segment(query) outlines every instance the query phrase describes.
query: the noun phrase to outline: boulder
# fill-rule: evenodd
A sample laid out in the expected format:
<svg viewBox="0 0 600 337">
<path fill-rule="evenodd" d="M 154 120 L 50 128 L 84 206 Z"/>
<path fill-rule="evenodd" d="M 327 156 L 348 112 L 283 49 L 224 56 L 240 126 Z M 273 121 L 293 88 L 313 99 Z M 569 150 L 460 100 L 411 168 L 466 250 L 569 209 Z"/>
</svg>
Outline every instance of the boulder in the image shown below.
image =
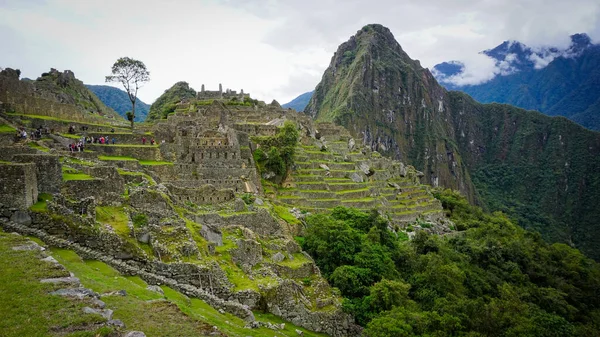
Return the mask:
<svg viewBox="0 0 600 337">
<path fill-rule="evenodd" d="M 204 224 L 200 230 L 200 234 L 207 240 L 217 245 L 218 246 L 223 246 L 222 233 L 216 226 L 214 226 L 208 224 Z"/>
<path fill-rule="evenodd" d="M 159 286 L 155 285 L 148 285 L 147 287 L 147 291 L 148 290 L 158 293 L 162 295 L 164 295 L 164 291 Z"/>
<path fill-rule="evenodd" d="M 319 164 L 319 167 L 327 171 L 330 171 L 330 169 L 327 165 L 323 164 Z"/>
<path fill-rule="evenodd" d="M 348 149 L 351 153 L 355 148 L 355 140 L 352 138 L 350 138 L 348 142 Z"/>
<path fill-rule="evenodd" d="M 281 252 L 277 252 L 272 256 L 272 260 L 277 263 L 282 262 L 285 258 L 285 257 Z"/>
<path fill-rule="evenodd" d="M 365 175 L 370 176 L 374 174 L 375 172 L 370 168 L 369 164 L 365 162 L 362 162 L 358 164 L 358 169 L 364 173 Z"/>
<path fill-rule="evenodd" d="M 89 314 L 96 314 L 101 316 L 108 320 L 110 320 L 112 319 L 113 311 L 109 309 L 96 309 L 88 307 L 84 307 L 83 310 L 84 313 Z"/>
<path fill-rule="evenodd" d="M 246 211 L 246 206 L 245 202 L 241 199 L 240 198 L 236 198 L 234 202 L 234 211 L 237 212 L 241 212 Z"/>
<path fill-rule="evenodd" d="M 94 298 L 99 298 L 98 294 L 91 290 L 86 288 L 70 288 L 66 289 L 60 289 L 49 294 L 54 295 L 69 297 L 74 297 L 80 299 L 87 298 L 85 297 Z"/>
<path fill-rule="evenodd" d="M 353 172 L 350 176 L 349 178 L 354 182 L 356 183 L 360 183 L 364 182 L 364 180 L 362 176 L 355 172 Z"/>
<path fill-rule="evenodd" d="M 137 331 L 131 331 L 124 335 L 124 337 L 146 337 L 146 336 L 143 332 Z"/>
<path fill-rule="evenodd" d="M 11 221 L 21 225 L 25 225 L 26 226 L 31 225 L 32 221 L 32 220 L 28 212 L 22 211 L 16 211 L 11 217 L 10 219 Z"/>
</svg>

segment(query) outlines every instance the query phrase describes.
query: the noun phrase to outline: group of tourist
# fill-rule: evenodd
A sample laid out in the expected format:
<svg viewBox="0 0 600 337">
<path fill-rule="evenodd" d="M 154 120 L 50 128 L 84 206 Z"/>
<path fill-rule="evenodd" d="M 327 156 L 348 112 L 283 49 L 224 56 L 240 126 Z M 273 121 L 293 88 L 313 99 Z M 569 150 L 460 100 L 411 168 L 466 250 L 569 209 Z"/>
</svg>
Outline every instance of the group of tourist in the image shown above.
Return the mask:
<svg viewBox="0 0 600 337">
<path fill-rule="evenodd" d="M 72 152 L 82 152 L 84 149 L 84 142 L 80 140 L 79 142 L 69 144 L 69 151 Z"/>
<path fill-rule="evenodd" d="M 146 137 L 142 137 L 141 142 L 142 140 L 142 145 L 145 145 L 147 141 Z M 151 139 L 150 142 L 151 145 L 155 145 L 156 143 L 157 142 L 153 139 Z"/>
<path fill-rule="evenodd" d="M 29 134 L 28 133 L 24 127 L 19 128 L 16 132 L 15 137 L 18 140 L 26 140 L 28 136 L 33 140 L 37 140 L 41 139 L 43 134 L 48 134 L 49 132 L 48 128 L 43 128 L 45 127 L 40 126 Z"/>
<path fill-rule="evenodd" d="M 116 142 L 115 136 L 114 138 L 113 136 L 111 140 L 108 136 L 103 136 L 95 138 L 96 137 L 90 136 L 92 137 L 85 137 L 85 142 L 89 144 L 91 143 L 94 144 L 102 144 L 107 145 L 113 143 L 111 144 L 115 144 Z"/>
</svg>

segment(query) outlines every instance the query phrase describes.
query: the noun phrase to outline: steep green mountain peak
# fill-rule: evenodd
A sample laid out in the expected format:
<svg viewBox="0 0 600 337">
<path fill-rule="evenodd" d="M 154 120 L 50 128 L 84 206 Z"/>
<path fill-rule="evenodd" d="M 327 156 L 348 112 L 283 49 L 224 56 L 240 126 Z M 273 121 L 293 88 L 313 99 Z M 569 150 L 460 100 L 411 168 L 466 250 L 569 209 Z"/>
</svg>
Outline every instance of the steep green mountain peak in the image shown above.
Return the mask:
<svg viewBox="0 0 600 337">
<path fill-rule="evenodd" d="M 188 83 L 184 81 L 176 82 L 171 88 L 168 89 L 152 104 L 148 113 L 148 119 L 152 120 L 164 118 L 175 111 L 176 105 L 183 100 L 196 98 L 196 91 L 190 87 Z"/>
</svg>

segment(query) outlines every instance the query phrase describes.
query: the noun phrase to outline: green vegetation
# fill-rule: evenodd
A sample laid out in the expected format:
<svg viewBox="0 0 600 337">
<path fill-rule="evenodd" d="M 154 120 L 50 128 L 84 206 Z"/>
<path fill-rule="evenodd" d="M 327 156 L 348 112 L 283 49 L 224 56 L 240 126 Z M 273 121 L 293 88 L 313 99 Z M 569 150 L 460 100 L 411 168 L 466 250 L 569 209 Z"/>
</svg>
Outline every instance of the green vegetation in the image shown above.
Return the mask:
<svg viewBox="0 0 600 337">
<path fill-rule="evenodd" d="M 28 145 L 28 146 L 37 150 L 39 150 L 45 152 L 49 152 L 49 149 L 45 147 L 40 145 L 36 142 L 30 142 L 26 144 Z"/>
<path fill-rule="evenodd" d="M 16 131 L 17 130 L 9 125 L 5 124 L 0 124 L 0 133 L 11 133 Z"/>
<path fill-rule="evenodd" d="M 80 180 L 93 180 L 94 178 L 73 168 L 67 166 L 63 166 L 62 169 L 63 181 Z"/>
<path fill-rule="evenodd" d="M 137 161 L 137 159 L 127 156 L 111 156 L 101 155 L 97 157 L 99 160 L 108 161 Z"/>
<path fill-rule="evenodd" d="M 178 104 L 183 100 L 196 99 L 196 92 L 194 89 L 190 88 L 188 82 L 178 82 L 163 93 L 152 105 L 148 113 L 148 120 L 165 119 L 170 114 L 174 112 Z"/>
<path fill-rule="evenodd" d="M 290 213 L 288 208 L 284 206 L 277 205 L 273 205 L 273 209 L 275 213 L 279 217 L 285 221 L 291 224 L 300 224 L 301 222 Z"/>
<path fill-rule="evenodd" d="M 313 257 L 325 276 L 345 296 L 344 309 L 355 316 L 358 322 L 365 327 L 367 336 L 595 336 L 600 333 L 600 266 L 574 249 L 562 244 L 548 244 L 537 234 L 522 229 L 501 213 L 489 214 L 470 204 L 458 193 L 447 190 L 437 192 L 438 197 L 461 232 L 442 237 L 427 234 L 423 231 L 417 232 L 413 240 L 407 241 L 388 230 L 387 223 L 375 213 L 366 213 L 337 207 L 332 213 L 309 216 L 307 220 L 308 227 L 302 246 Z"/>
<path fill-rule="evenodd" d="M 73 300 L 58 296 L 49 295 L 50 292 L 65 286 L 48 283 L 42 283 L 38 280 L 45 278 L 62 277 L 70 276 L 68 272 L 57 268 L 51 264 L 41 260 L 36 251 L 14 251 L 11 247 L 25 244 L 29 241 L 25 237 L 0 232 L 0 271 L 0 314 L 2 318 L 0 322 L 0 328 L 3 336 L 11 337 L 24 336 L 109 336 L 113 329 L 107 328 L 97 329 L 94 324 L 105 322 L 105 319 L 97 315 L 82 315 L 83 307 L 92 305 L 86 300 Z"/>
<path fill-rule="evenodd" d="M 270 180 L 279 183 L 287 177 L 288 172 L 292 165 L 296 146 L 298 141 L 299 135 L 296 125 L 290 121 L 286 121 L 284 125 L 275 136 L 269 137 L 261 137 L 256 139 L 261 146 L 255 150 L 253 155 L 258 167 L 261 172 L 271 172 L 275 175 Z"/>
<path fill-rule="evenodd" d="M 143 160 L 139 160 L 139 163 L 142 165 L 150 166 L 161 165 L 171 165 L 171 167 L 174 163 L 173 162 L 161 161 Z"/>
<path fill-rule="evenodd" d="M 51 201 L 54 197 L 50 194 L 46 193 L 39 193 L 37 202 L 30 207 L 30 210 L 36 212 L 42 212 L 47 211 L 47 201 Z"/>
<path fill-rule="evenodd" d="M 101 223 L 110 225 L 114 229 L 117 234 L 124 237 L 128 237 L 130 231 L 128 226 L 129 218 L 127 213 L 122 207 L 104 206 L 96 206 L 96 221 Z"/>
</svg>

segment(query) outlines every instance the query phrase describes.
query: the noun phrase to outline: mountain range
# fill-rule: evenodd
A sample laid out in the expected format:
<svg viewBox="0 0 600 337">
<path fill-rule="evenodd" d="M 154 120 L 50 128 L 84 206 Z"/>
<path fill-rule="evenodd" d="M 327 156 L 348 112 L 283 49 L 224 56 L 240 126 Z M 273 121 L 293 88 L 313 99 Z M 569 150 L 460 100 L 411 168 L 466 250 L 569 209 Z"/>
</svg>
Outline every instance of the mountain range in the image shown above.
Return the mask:
<svg viewBox="0 0 600 337">
<path fill-rule="evenodd" d="M 116 87 L 104 85 L 88 85 L 85 86 L 96 95 L 102 102 L 115 111 L 124 118 L 126 118 L 126 112 L 131 111 L 131 102 L 126 92 Z M 138 98 L 136 100 L 136 108 L 134 122 L 141 122 L 145 121 L 151 105 L 145 103 Z"/>
<path fill-rule="evenodd" d="M 291 101 L 282 105 L 282 107 L 287 108 L 291 108 L 295 110 L 300 112 L 303 111 L 306 106 L 310 100 L 311 96 L 312 98 L 313 91 L 311 91 L 302 94 L 295 98 Z"/>
<path fill-rule="evenodd" d="M 426 181 L 433 185 L 458 190 L 470 200 L 492 210 L 504 211 L 519 222 L 522 227 L 539 231 L 547 240 L 566 242 L 576 246 L 593 258 L 600 259 L 600 239 L 598 235 L 600 212 L 596 202 L 600 196 L 600 134 L 586 129 L 562 117 L 552 117 L 504 104 L 481 104 L 466 94 L 458 91 L 448 91 L 438 83 L 432 73 L 406 54 L 388 29 L 380 25 L 367 25 L 338 48 L 304 112 L 318 120 L 338 123 L 348 128 L 359 143 L 383 154 L 411 164 L 424 173 Z"/>
<path fill-rule="evenodd" d="M 444 62 L 435 66 L 432 71 L 437 80 L 449 90 L 461 90 L 479 101 L 485 103 L 495 102 L 506 103 L 530 110 L 536 110 L 550 116 L 564 116 L 591 130 L 600 130 L 600 45 L 594 44 L 586 34 L 576 34 L 571 36 L 570 46 L 562 49 L 556 47 L 532 48 L 516 41 L 506 41 L 494 48 L 480 52 L 495 61 L 497 74 L 489 81 L 476 84 L 465 84 L 462 77 L 468 70 L 462 62 L 456 61 Z"/>
</svg>

